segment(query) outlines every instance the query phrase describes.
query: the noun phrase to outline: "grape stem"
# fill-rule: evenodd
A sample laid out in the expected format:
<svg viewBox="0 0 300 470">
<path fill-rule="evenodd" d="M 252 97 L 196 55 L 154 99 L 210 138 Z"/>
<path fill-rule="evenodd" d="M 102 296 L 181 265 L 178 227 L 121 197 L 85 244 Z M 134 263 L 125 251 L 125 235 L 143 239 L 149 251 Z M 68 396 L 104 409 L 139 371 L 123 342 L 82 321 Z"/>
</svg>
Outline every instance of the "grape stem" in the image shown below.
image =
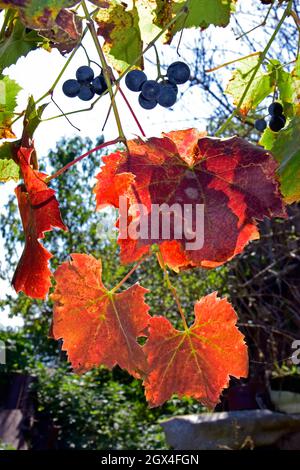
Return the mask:
<svg viewBox="0 0 300 470">
<path fill-rule="evenodd" d="M 239 61 L 241 61 L 248 58 L 259 55 L 262 53 L 258 51 L 247 55 L 227 62 L 217 66 L 210 69 L 205 70 L 205 73 L 210 73 L 219 70 L 219 69 L 227 66 Z"/>
<path fill-rule="evenodd" d="M 160 60 L 157 48 L 155 44 L 153 44 L 153 46 L 155 53 L 156 59 L 157 75 L 157 80 L 161 78 L 163 78 L 161 71 L 161 67 Z"/>
<path fill-rule="evenodd" d="M 72 127 L 76 129 L 76 130 L 80 132 L 80 129 L 74 125 L 68 117 L 63 111 L 54 99 L 52 95 L 51 96 L 51 100 L 58 109 L 62 114 L 63 118 L 64 116 L 65 118 Z"/>
<path fill-rule="evenodd" d="M 52 116 L 41 120 L 41 122 L 45 122 L 53 120 L 59 118 L 83 112 L 85 112 L 89 111 L 93 109 L 95 105 L 106 92 L 104 92 L 104 93 L 96 98 L 91 104 L 88 108 L 83 108 L 72 111 L 67 112 L 59 114 L 59 115 Z"/>
<path fill-rule="evenodd" d="M 176 50 L 177 55 L 180 57 L 181 57 L 181 55 L 179 51 L 181 43 L 183 37 L 184 29 L 185 28 L 189 13 L 189 11 L 188 7 L 190 3 L 190 1 L 188 0 L 186 6 L 186 16 L 183 22 L 183 26 L 182 26 L 178 43 Z"/>
<path fill-rule="evenodd" d="M 115 99 L 115 97 L 112 86 L 111 77 L 112 77 L 110 68 L 108 67 L 105 56 L 102 50 L 98 37 L 94 24 L 84 0 L 81 3 L 87 22 L 87 26 L 89 30 L 95 45 L 96 49 L 98 53 L 101 64 L 103 71 L 104 78 L 107 85 L 111 100 L 113 110 L 116 122 L 118 129 L 119 137 L 126 145 L 126 138 L 122 126 L 120 117 Z"/>
<path fill-rule="evenodd" d="M 272 2 L 262 22 L 255 26 L 249 30 L 245 32 L 244 32 L 239 36 L 235 39 L 238 40 L 249 34 L 262 26 L 265 26 L 268 18 L 274 5 L 274 2 Z"/>
<path fill-rule="evenodd" d="M 246 96 L 255 78 L 258 71 L 266 57 L 267 54 L 281 27 L 286 18 L 290 13 L 290 9 L 292 4 L 292 0 L 290 0 L 278 24 L 266 46 L 262 53 L 260 54 L 258 62 L 254 69 L 249 81 L 246 86 L 237 106 L 230 116 L 227 119 L 219 128 L 216 132 L 215 137 L 221 135 L 226 129 L 232 120 L 239 112 Z"/>
<path fill-rule="evenodd" d="M 102 149 L 115 144 L 123 142 L 123 141 L 124 140 L 119 137 L 115 139 L 107 142 L 105 142 L 93 148 L 73 160 L 63 167 L 57 171 L 52 175 L 48 176 L 45 180 L 46 183 L 48 183 L 52 180 L 56 178 L 72 167 L 74 165 L 86 157 L 95 152 Z"/>
<path fill-rule="evenodd" d="M 146 137 L 146 135 L 137 117 L 128 100 L 126 96 L 120 86 L 118 86 L 119 91 L 127 106 L 141 133 L 143 137 Z"/>
</svg>

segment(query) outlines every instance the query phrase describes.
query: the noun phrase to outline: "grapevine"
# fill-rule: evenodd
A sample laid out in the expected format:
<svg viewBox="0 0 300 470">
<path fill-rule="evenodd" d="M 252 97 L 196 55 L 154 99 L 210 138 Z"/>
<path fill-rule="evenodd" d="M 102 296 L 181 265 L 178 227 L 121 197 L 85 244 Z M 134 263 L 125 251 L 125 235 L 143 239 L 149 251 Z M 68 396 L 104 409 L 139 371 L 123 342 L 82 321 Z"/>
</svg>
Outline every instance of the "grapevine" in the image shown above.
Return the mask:
<svg viewBox="0 0 300 470">
<path fill-rule="evenodd" d="M 112 368 L 117 365 L 143 382 L 149 406 L 160 406 L 174 394 L 193 397 L 209 408 L 215 407 L 224 388 L 228 387 L 230 376 L 246 379 L 248 372 L 248 352 L 243 335 L 236 326 L 238 316 L 228 299 L 218 297 L 216 292 L 195 300 L 193 324 L 189 323 L 176 288 L 171 283 L 169 272 L 196 268 L 215 269 L 241 253 L 249 242 L 260 237 L 258 223 L 266 217 L 287 217 L 286 205 L 300 200 L 299 171 L 299 145 L 283 146 L 286 141 L 294 143 L 300 124 L 300 57 L 295 57 L 291 73 L 268 55 L 275 38 L 287 19 L 295 21 L 299 32 L 299 19 L 290 0 L 285 3 L 283 13 L 263 50 L 212 68 L 207 73 L 235 64 L 235 68 L 225 92 L 233 98 L 234 109 L 212 137 L 197 129 L 174 130 L 159 137 L 146 136 L 129 97 L 149 112 L 158 106 L 171 109 L 180 99 L 180 87 L 192 80 L 190 65 L 180 57 L 166 66 L 166 74 L 162 70 L 156 44 L 162 40 L 167 48 L 178 32 L 181 41 L 185 29 L 193 27 L 227 27 L 236 0 L 217 1 L 220 15 L 197 9 L 195 0 L 169 2 L 169 8 L 159 14 L 157 7 L 147 19 L 154 32 L 150 41 L 144 40 L 138 21 L 144 13 L 142 0 L 130 9 L 118 0 L 85 2 L 48 0 L 41 5 L 31 0 L 25 6 L 13 1 L 0 2 L 5 11 L 0 37 L 2 46 L 20 29 L 25 38 L 30 33 L 31 45 L 24 55 L 36 48 L 56 47 L 66 55 L 63 67 L 49 90 L 36 100 L 30 97 L 27 108 L 18 114 L 14 114 L 19 85 L 4 74 L 0 78 L 10 97 L 0 114 L 2 139 L 0 181 L 16 180 L 18 184 L 15 191 L 25 236 L 25 245 L 12 281 L 15 291 L 37 299 L 44 299 L 49 295 L 53 302 L 52 338 L 61 341 L 75 372 L 82 373 L 100 365 Z M 47 250 L 47 232 L 53 229 L 68 230 L 62 218 L 51 182 L 91 153 L 114 146 L 113 152 L 105 156 L 100 170 L 96 168 L 95 205 L 98 210 L 110 205 L 118 210 L 120 261 L 125 264 L 132 264 L 123 280 L 110 290 L 102 283 L 102 262 L 88 254 L 74 253 L 52 273 L 48 262 L 54 255 Z M 47 126 L 47 121 L 87 112 L 97 106 L 104 95 L 108 95 L 118 132 L 114 139 L 103 143 L 76 158 L 51 175 L 40 172 L 34 144 L 34 133 L 39 125 Z M 124 284 L 145 260 L 156 256 L 158 269 L 162 269 L 166 286 L 174 297 L 183 328 L 176 330 L 163 312 L 151 312 L 147 303 L 148 291 L 137 282 L 125 290 Z M 43 120 L 44 110 L 59 85 L 72 104 L 79 101 L 90 102 L 90 107 L 61 113 Z M 235 117 L 250 120 L 253 127 L 262 134 L 259 146 L 237 136 L 224 137 Z M 87 64 L 78 64 L 75 76 L 69 76 L 68 67 L 88 34 L 92 40 L 98 57 L 96 62 L 90 60 L 89 53 L 85 50 Z M 170 221 L 170 233 L 167 239 L 160 229 L 153 231 L 153 207 L 177 207 Z M 126 137 L 122 117 L 115 98 L 121 95 L 140 133 L 133 140 Z M 145 53 L 152 48 L 156 55 L 157 77 L 149 76 L 144 63 Z M 204 238 L 198 245 L 196 211 L 203 205 Z M 23 119 L 23 131 L 19 138 L 14 134 L 13 125 Z M 134 237 L 129 232 L 143 223 L 146 232 Z M 267 113 L 254 116 L 255 111 L 262 102 L 267 103 Z M 274 2 L 261 2 L 270 5 L 262 25 L 266 24 Z M 190 232 L 185 230 L 185 222 L 191 214 Z M 126 237 L 121 236 L 125 218 Z M 291 166 L 298 169 L 292 175 Z"/>
</svg>

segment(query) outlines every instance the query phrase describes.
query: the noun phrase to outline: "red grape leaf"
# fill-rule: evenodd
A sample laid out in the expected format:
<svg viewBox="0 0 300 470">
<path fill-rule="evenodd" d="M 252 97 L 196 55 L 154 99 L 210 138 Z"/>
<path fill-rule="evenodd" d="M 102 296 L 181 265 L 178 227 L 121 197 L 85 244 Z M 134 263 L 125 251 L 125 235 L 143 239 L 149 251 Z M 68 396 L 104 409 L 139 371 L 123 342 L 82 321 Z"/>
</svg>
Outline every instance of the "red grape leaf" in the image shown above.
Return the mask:
<svg viewBox="0 0 300 470">
<path fill-rule="evenodd" d="M 285 217 L 285 212 L 275 175 L 277 164 L 272 156 L 262 148 L 251 144 L 239 137 L 220 139 L 205 137 L 195 129 L 166 133 L 164 138 L 151 138 L 146 141 L 138 140 L 128 141 L 129 153 L 123 152 L 106 157 L 105 165 L 97 176 L 98 183 L 95 189 L 98 208 L 110 203 L 118 207 L 119 195 L 127 196 L 130 202 L 128 223 L 140 221 L 140 212 L 134 209 L 134 204 L 144 204 L 149 232 L 148 237 L 129 237 L 119 240 L 121 248 L 121 259 L 124 263 L 136 261 L 154 243 L 160 244 L 165 263 L 176 270 L 192 266 L 199 266 L 211 268 L 222 264 L 241 252 L 249 241 L 259 237 L 256 221 L 271 216 Z M 197 204 L 204 204 L 204 245 L 198 249 L 189 249 L 187 243 L 191 243 L 182 229 L 182 238 L 175 237 L 174 231 L 179 221 L 184 227 L 184 215 L 178 220 L 171 219 L 171 236 L 167 241 L 160 232 L 155 238 L 150 236 L 152 204 L 169 204 L 179 204 L 182 214 L 187 204 L 191 205 L 194 215 Z M 126 185 L 116 187 L 115 179 L 126 178 Z M 193 232 L 197 228 L 194 216 L 192 226 Z M 129 184 L 129 172 L 135 177 Z M 110 179 L 110 189 L 108 185 L 108 174 Z M 103 192 L 102 187 L 106 187 L 105 196 Z"/>
<path fill-rule="evenodd" d="M 76 43 L 79 39 L 81 35 L 82 29 L 81 25 L 82 27 L 81 21 L 78 25 L 77 22 L 77 17 L 74 11 L 69 10 L 63 8 L 59 13 L 57 17 L 56 18 L 56 22 L 59 27 L 65 32 L 67 33 L 71 40 L 72 39 Z"/>
<path fill-rule="evenodd" d="M 96 185 L 94 191 L 96 195 L 97 208 L 100 209 L 108 205 L 112 205 L 118 208 L 119 196 L 126 195 L 134 179 L 134 175 L 131 172 L 127 173 L 117 174 L 119 166 L 124 160 L 122 152 L 117 152 L 106 156 L 102 156 L 102 161 L 106 164 L 103 168 L 101 172 L 97 177 L 100 181 Z"/>
<path fill-rule="evenodd" d="M 50 231 L 55 227 L 67 230 L 61 218 L 58 202 L 55 197 L 55 191 L 49 188 L 44 181 L 46 175 L 37 171 L 32 169 L 30 165 L 30 159 L 34 149 L 21 147 L 17 153 L 17 159 L 23 175 L 24 183 L 18 186 L 15 191 L 18 199 L 18 203 L 25 235 L 25 246 L 12 280 L 12 284 L 17 292 L 22 291 L 28 296 L 42 299 L 46 297 L 51 283 L 51 273 L 48 266 L 48 260 L 53 256 L 37 240 L 43 238 L 46 231 Z"/>
<path fill-rule="evenodd" d="M 147 369 L 146 357 L 142 348 L 137 341 L 137 337 L 144 336 L 151 317 L 148 313 L 149 308 L 144 299 L 146 289 L 137 284 L 120 293 L 112 293 L 105 288 L 102 282 L 102 268 L 101 261 L 90 255 L 82 254 L 72 254 L 70 262 L 63 263 L 55 272 L 56 288 L 51 297 L 54 301 L 54 312 L 52 333 L 55 339 L 63 339 L 63 349 L 67 351 L 70 362 L 76 372 L 84 372 L 95 366 L 104 365 L 111 369 L 117 364 L 136 377 L 144 374 Z"/>
<path fill-rule="evenodd" d="M 229 375 L 239 378 L 248 376 L 248 360 L 247 347 L 244 342 L 244 337 L 236 326 L 237 316 L 231 304 L 225 299 L 218 298 L 215 292 L 203 298 L 195 304 L 195 320 L 192 326 L 186 331 L 177 331 L 165 317 L 152 317 L 150 321 L 149 336 L 144 349 L 147 355 L 149 366 L 149 372 L 144 382 L 146 397 L 151 407 L 159 406 L 176 394 L 180 397 L 184 396 L 193 397 L 208 407 L 213 408 L 218 403 L 221 392 L 229 384 Z"/>
</svg>

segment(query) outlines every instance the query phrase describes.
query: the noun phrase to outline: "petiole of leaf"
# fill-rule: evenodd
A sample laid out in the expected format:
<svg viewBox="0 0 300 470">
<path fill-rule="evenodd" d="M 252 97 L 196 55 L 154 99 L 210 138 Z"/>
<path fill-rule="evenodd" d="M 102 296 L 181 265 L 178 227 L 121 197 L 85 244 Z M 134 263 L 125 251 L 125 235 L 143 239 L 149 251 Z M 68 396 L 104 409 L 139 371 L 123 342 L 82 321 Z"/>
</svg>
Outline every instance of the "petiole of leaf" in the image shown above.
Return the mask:
<svg viewBox="0 0 300 470">
<path fill-rule="evenodd" d="M 123 142 L 121 138 L 119 137 L 115 139 L 101 144 L 88 151 L 82 155 L 76 158 L 60 169 L 52 175 L 51 175 L 45 179 L 45 182 L 48 183 L 62 174 L 84 158 L 95 152 L 111 145 L 114 145 L 120 142 Z"/>
</svg>

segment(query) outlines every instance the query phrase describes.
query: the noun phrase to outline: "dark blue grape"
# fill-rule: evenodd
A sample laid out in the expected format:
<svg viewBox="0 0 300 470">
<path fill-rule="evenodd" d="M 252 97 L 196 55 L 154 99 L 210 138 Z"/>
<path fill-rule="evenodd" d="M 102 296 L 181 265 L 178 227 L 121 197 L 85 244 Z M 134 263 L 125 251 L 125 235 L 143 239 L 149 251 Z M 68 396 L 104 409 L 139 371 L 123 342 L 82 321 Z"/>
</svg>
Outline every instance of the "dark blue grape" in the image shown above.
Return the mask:
<svg viewBox="0 0 300 470">
<path fill-rule="evenodd" d="M 92 81 L 91 86 L 92 89 L 96 94 L 101 95 L 106 91 L 107 87 L 104 77 L 101 75 L 97 77 Z"/>
<path fill-rule="evenodd" d="M 62 88 L 64 94 L 68 97 L 76 97 L 78 94 L 80 90 L 80 85 L 77 80 L 73 79 L 68 79 L 70 80 L 65 81 Z"/>
<path fill-rule="evenodd" d="M 173 63 L 168 67 L 167 71 L 167 75 L 170 81 L 175 83 L 178 84 L 182 84 L 188 81 L 190 77 L 190 69 L 188 65 L 182 62 L 178 61 Z"/>
<path fill-rule="evenodd" d="M 255 128 L 259 131 L 261 131 L 261 132 L 265 130 L 267 126 L 267 124 L 265 120 L 265 119 L 261 118 L 263 119 L 257 119 L 254 124 Z"/>
<path fill-rule="evenodd" d="M 144 97 L 142 93 L 140 93 L 139 98 L 139 103 L 142 108 L 149 110 L 153 109 L 157 104 L 157 101 L 155 100 L 149 100 Z"/>
<path fill-rule="evenodd" d="M 286 119 L 284 116 L 274 116 L 270 119 L 269 123 L 269 127 L 273 132 L 277 132 L 281 130 L 285 125 Z"/>
<path fill-rule="evenodd" d="M 278 116 L 282 115 L 283 111 L 283 106 L 278 102 L 274 102 L 269 106 L 268 111 L 271 116 Z"/>
<path fill-rule="evenodd" d="M 90 66 L 82 66 L 78 68 L 76 72 L 76 76 L 77 80 L 81 83 L 89 83 L 93 80 L 94 76 L 94 73 Z"/>
<path fill-rule="evenodd" d="M 89 101 L 90 100 L 94 97 L 95 93 L 93 89 L 89 85 L 83 84 L 80 89 L 78 96 L 81 100 L 85 101 Z"/>
<path fill-rule="evenodd" d="M 176 103 L 177 97 L 177 95 L 172 86 L 167 84 L 160 84 L 160 93 L 158 99 L 158 104 L 164 107 L 168 108 L 172 106 Z"/>
<path fill-rule="evenodd" d="M 139 70 L 132 70 L 127 74 L 125 79 L 125 83 L 128 89 L 132 91 L 137 92 L 141 90 L 143 84 L 147 81 L 147 77 L 145 73 Z"/>
<path fill-rule="evenodd" d="M 101 73 L 100 78 L 100 79 L 102 83 L 103 91 L 106 91 L 108 88 L 107 84 L 104 77 L 103 73 Z"/>
<path fill-rule="evenodd" d="M 176 94 L 178 93 L 178 85 L 177 87 L 176 83 L 172 82 L 169 80 L 164 80 L 164 81 L 160 83 L 160 85 L 164 84 L 165 85 L 170 85 L 172 87 Z"/>
<path fill-rule="evenodd" d="M 156 81 L 152 80 L 147 80 L 143 85 L 141 91 L 142 91 L 142 95 L 148 100 L 153 101 L 157 100 L 160 93 L 160 86 Z"/>
<path fill-rule="evenodd" d="M 101 95 L 103 93 L 102 80 L 101 82 L 100 77 L 95 77 L 97 78 L 94 78 L 91 84 L 91 87 L 94 92 L 99 95 Z"/>
</svg>

